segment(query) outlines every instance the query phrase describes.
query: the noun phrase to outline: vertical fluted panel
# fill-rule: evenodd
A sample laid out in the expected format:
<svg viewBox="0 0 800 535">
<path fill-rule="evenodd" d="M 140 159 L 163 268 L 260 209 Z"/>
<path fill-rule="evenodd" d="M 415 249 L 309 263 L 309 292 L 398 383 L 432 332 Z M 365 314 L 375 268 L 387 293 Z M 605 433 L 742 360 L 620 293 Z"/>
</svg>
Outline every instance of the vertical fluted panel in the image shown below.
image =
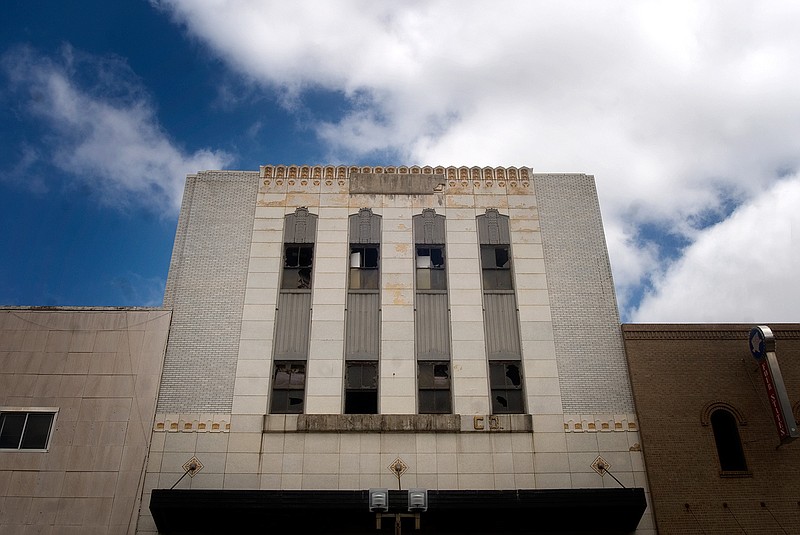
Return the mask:
<svg viewBox="0 0 800 535">
<path fill-rule="evenodd" d="M 449 339 L 450 341 L 447 293 L 417 293 L 415 326 L 417 346 L 417 359 L 448 360 L 450 356 Z"/>
<path fill-rule="evenodd" d="M 515 299 L 514 293 L 484 293 L 485 318 L 487 350 L 489 359 L 521 359 L 521 349 Z"/>
<path fill-rule="evenodd" d="M 357 359 L 378 360 L 380 348 L 380 293 L 349 293 L 347 298 L 346 357 L 350 359 Z"/>
<path fill-rule="evenodd" d="M 311 292 L 306 292 L 300 293 L 281 293 L 279 297 L 278 308 L 276 312 L 275 359 L 307 359 L 310 328 Z"/>
</svg>

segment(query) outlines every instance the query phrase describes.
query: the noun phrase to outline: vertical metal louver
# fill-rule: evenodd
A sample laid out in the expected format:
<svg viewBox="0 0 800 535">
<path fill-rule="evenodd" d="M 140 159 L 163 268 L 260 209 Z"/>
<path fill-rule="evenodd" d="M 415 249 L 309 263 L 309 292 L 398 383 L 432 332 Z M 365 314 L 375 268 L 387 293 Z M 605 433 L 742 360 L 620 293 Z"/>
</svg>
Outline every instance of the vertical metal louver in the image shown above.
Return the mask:
<svg viewBox="0 0 800 535">
<path fill-rule="evenodd" d="M 490 360 L 519 360 L 521 356 L 521 350 L 518 327 L 515 298 L 513 293 L 484 293 L 484 299 L 487 354 Z"/>
<path fill-rule="evenodd" d="M 380 318 L 379 320 L 380 293 L 349 293 L 347 299 L 347 318 L 346 359 L 376 360 L 380 350 Z"/>
<path fill-rule="evenodd" d="M 274 354 L 276 359 L 306 360 L 307 356 L 309 341 L 311 310 L 311 292 L 301 293 L 280 293 L 278 300 L 278 309 L 276 315 L 276 326 L 275 331 Z"/>
<path fill-rule="evenodd" d="M 421 360 L 450 360 L 450 337 L 447 293 L 418 293 L 416 297 L 416 314 L 415 329 L 417 353 L 417 358 Z"/>
</svg>

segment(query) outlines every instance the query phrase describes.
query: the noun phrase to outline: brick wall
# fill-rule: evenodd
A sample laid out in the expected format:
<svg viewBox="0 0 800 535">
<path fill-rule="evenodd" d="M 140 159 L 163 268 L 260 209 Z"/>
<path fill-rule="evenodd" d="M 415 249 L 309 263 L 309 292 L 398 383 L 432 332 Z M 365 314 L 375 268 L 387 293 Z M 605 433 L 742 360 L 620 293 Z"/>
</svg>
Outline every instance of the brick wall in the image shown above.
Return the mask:
<svg viewBox="0 0 800 535">
<path fill-rule="evenodd" d="M 534 190 L 537 197 L 559 375 L 564 413 L 584 413 L 633 412 L 633 406 L 619 326 L 619 318 L 597 195 L 593 177 L 588 175 L 533 174 Z"/>
<path fill-rule="evenodd" d="M 158 404 L 160 412 L 231 412 L 240 331 L 258 182 L 258 172 L 201 172 L 188 176 L 165 296 L 165 306 L 173 307 L 173 318 Z"/>
<path fill-rule="evenodd" d="M 751 325 L 622 325 L 640 426 L 645 460 L 658 529 L 660 534 L 731 533 L 765 534 L 796 533 L 800 521 L 800 441 L 777 448 L 778 437 L 767 402 L 766 391 L 750 352 L 747 338 Z M 746 424 L 738 426 L 750 475 L 746 477 L 722 477 L 712 429 L 701 422 L 704 411 L 711 403 L 725 403 L 740 413 Z M 776 337 L 777 356 L 790 398 L 795 404 L 800 398 L 800 325 L 770 325 Z"/>
</svg>

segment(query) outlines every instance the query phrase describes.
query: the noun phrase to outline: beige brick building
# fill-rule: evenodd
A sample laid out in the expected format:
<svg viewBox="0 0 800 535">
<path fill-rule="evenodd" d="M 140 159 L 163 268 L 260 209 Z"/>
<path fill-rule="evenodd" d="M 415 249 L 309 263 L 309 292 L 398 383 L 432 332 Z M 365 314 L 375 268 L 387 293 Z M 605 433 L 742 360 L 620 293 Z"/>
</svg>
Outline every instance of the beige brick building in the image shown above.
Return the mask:
<svg viewBox="0 0 800 535">
<path fill-rule="evenodd" d="M 751 325 L 729 324 L 698 325 L 637 324 L 622 326 L 640 425 L 655 518 L 659 534 L 764 534 L 797 533 L 800 520 L 800 445 L 797 441 L 781 445 L 758 366 L 750 351 L 748 337 Z M 770 324 L 776 340 L 776 355 L 796 416 L 800 399 L 800 324 Z"/>
<path fill-rule="evenodd" d="M 421 531 L 469 533 L 597 531 L 653 533 L 645 500 L 647 487 L 613 287 L 593 176 L 537 174 L 528 168 L 263 166 L 258 172 L 209 171 L 188 176 L 164 302 L 173 313 L 146 477 L 139 533 L 178 530 L 270 529 L 287 522 L 301 531 L 375 532 L 377 524 L 392 531 L 398 513 L 403 529 L 413 529 L 417 512 Z M 408 488 L 427 490 L 427 511 L 409 511 Z M 370 511 L 370 489 L 388 489 L 388 496 L 378 492 Z"/>
</svg>

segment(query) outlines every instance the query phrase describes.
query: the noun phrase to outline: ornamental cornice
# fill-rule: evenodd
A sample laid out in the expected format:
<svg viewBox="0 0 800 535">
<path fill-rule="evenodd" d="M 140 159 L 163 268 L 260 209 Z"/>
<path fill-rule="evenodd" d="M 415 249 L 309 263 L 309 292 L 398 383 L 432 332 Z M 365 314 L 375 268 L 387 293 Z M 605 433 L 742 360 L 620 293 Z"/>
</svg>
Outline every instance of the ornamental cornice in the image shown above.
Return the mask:
<svg viewBox="0 0 800 535">
<path fill-rule="evenodd" d="M 699 328 L 688 325 L 685 329 L 678 329 L 635 330 L 623 328 L 623 336 L 625 340 L 747 340 L 750 328 L 744 329 L 728 329 L 716 330 L 712 327 L 706 328 Z M 800 339 L 800 329 L 772 327 L 776 340 L 795 340 Z"/>
<path fill-rule="evenodd" d="M 309 181 L 318 184 L 324 180 L 328 186 L 334 182 L 348 180 L 353 174 L 420 175 L 439 175 L 444 177 L 449 187 L 459 187 L 489 185 L 498 185 L 503 187 L 507 184 L 511 187 L 529 187 L 533 169 L 525 167 L 474 167 L 414 166 L 320 166 L 298 165 L 262 165 L 260 169 L 260 178 L 265 181 Z"/>
<path fill-rule="evenodd" d="M 624 331 L 624 338 L 627 340 L 727 340 L 746 340 L 748 332 L 739 331 L 684 331 L 676 330 L 674 331 Z"/>
</svg>

